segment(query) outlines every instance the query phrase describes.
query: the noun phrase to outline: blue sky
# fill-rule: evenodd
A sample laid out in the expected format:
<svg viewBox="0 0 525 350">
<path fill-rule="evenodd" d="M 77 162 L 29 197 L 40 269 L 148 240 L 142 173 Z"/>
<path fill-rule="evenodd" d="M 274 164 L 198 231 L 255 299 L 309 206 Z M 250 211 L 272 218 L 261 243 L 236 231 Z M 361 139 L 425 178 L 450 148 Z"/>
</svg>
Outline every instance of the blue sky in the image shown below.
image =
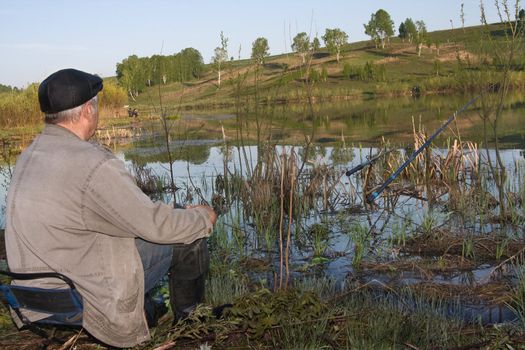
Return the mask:
<svg viewBox="0 0 525 350">
<path fill-rule="evenodd" d="M 321 37 L 326 28 L 340 28 L 348 34 L 350 42 L 366 40 L 363 24 L 369 21 L 371 14 L 381 8 L 387 11 L 394 21 L 396 30 L 407 17 L 424 21 L 429 31 L 451 28 L 451 19 L 454 27 L 461 27 L 460 8 L 464 2 L 465 26 L 480 24 L 479 0 L 410 1 L 406 0 L 279 0 L 252 1 L 230 0 L 171 0 L 126 0 L 0 0 L 0 83 L 24 88 L 31 82 L 39 82 L 56 70 L 71 67 L 98 74 L 104 77 L 114 75 L 116 64 L 129 55 L 148 56 L 155 54 L 173 54 L 187 47 L 192 47 L 200 51 L 205 63 L 209 63 L 215 47 L 219 46 L 221 29 L 229 40 L 228 47 L 229 56 L 246 58 L 250 56 L 252 42 L 258 37 L 268 38 L 271 54 L 278 54 L 290 51 L 291 38 L 302 31 Z M 497 21 L 496 11 L 493 0 L 484 0 L 488 21 Z"/>
</svg>

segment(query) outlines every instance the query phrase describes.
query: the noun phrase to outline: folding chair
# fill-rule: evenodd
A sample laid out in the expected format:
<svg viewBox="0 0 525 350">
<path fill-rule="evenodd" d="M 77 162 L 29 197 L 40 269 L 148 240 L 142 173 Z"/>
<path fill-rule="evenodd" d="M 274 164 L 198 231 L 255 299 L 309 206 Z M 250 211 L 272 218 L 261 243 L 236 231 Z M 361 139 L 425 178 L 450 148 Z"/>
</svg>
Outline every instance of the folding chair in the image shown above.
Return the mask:
<svg viewBox="0 0 525 350">
<path fill-rule="evenodd" d="M 7 276 L 14 280 L 31 280 L 45 278 L 56 278 L 65 282 L 68 287 L 61 289 L 50 289 L 13 285 L 0 282 L 0 291 L 9 306 L 19 318 L 23 326 L 40 335 L 46 338 L 50 338 L 47 333 L 40 326 L 46 325 L 72 327 L 82 327 L 82 314 L 83 310 L 82 299 L 71 280 L 63 274 L 51 272 L 47 273 L 15 273 L 0 270 L 0 274 Z M 31 321 L 24 315 L 24 311 L 31 311 L 48 314 L 50 315 L 40 320 Z"/>
</svg>

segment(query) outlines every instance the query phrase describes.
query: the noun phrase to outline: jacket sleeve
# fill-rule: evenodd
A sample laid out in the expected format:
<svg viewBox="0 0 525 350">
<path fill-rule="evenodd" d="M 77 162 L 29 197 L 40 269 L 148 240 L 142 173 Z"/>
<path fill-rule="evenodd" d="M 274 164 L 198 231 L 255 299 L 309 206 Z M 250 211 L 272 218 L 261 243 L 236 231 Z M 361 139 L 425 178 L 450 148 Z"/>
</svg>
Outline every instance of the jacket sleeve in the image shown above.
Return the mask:
<svg viewBox="0 0 525 350">
<path fill-rule="evenodd" d="M 176 209 L 160 201 L 155 203 L 137 187 L 131 175 L 125 168 L 123 162 L 117 159 L 110 159 L 99 166 L 89 178 L 84 192 L 82 216 L 86 229 L 109 235 L 123 237 L 139 237 L 151 242 L 163 244 L 174 243 L 190 243 L 199 238 L 210 236 L 213 227 L 205 208 Z"/>
</svg>

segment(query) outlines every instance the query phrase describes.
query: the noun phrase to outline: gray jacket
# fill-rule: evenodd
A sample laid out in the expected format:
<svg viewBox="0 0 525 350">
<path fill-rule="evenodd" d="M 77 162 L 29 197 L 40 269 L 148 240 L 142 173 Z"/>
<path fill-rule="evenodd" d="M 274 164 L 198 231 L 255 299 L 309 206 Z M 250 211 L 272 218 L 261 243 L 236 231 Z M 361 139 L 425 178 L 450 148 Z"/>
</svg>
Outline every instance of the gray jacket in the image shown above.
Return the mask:
<svg viewBox="0 0 525 350">
<path fill-rule="evenodd" d="M 205 209 L 199 208 L 185 210 L 175 209 L 161 202 L 152 202 L 137 186 L 121 160 L 102 148 L 82 140 L 65 128 L 47 124 L 44 130 L 20 156 L 16 165 L 7 198 L 6 233 L 6 245 L 9 268 L 15 272 L 32 272 L 55 271 L 65 274 L 73 280 L 84 300 L 83 326 L 90 333 L 107 344 L 120 347 L 130 347 L 149 339 L 149 332 L 143 310 L 144 296 L 144 275 L 141 261 L 134 242 L 137 237 L 159 244 L 180 243 L 190 243 L 199 238 L 209 236 L 212 231 L 212 224 Z M 45 287 L 55 286 L 58 282 L 49 280 L 23 283 Z"/>
</svg>

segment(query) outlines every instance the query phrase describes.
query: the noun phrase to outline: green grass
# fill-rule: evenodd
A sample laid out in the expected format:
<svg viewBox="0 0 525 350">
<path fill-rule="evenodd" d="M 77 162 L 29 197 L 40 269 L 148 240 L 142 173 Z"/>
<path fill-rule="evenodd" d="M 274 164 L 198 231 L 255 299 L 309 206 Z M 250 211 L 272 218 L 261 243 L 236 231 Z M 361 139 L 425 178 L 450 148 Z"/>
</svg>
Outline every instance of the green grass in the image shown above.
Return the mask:
<svg viewBox="0 0 525 350">
<path fill-rule="evenodd" d="M 268 348 L 289 349 L 401 349 L 410 348 L 427 349 L 460 348 L 499 348 L 500 344 L 509 348 L 519 348 L 522 344 L 517 330 L 514 326 L 482 327 L 466 324 L 451 316 L 445 316 L 442 301 L 438 298 L 424 300 L 409 290 L 385 291 L 369 288 L 360 289 L 348 284 L 343 290 L 336 288 L 335 280 L 310 278 L 305 280 L 298 280 L 293 288 L 275 293 L 263 287 L 233 295 L 227 300 L 233 303 L 233 308 L 227 310 L 223 318 L 219 320 L 212 318 L 209 307 L 200 307 L 195 314 L 201 318 L 192 317 L 192 323 L 180 324 L 171 333 L 161 327 L 155 331 L 155 341 L 136 349 L 151 349 L 167 342 L 175 342 L 175 349 L 196 348 L 205 343 L 215 349 L 243 348 L 262 349 Z M 210 281 L 208 285 L 214 285 L 218 282 Z M 231 288 L 225 287 L 225 292 L 230 292 Z"/>
</svg>

